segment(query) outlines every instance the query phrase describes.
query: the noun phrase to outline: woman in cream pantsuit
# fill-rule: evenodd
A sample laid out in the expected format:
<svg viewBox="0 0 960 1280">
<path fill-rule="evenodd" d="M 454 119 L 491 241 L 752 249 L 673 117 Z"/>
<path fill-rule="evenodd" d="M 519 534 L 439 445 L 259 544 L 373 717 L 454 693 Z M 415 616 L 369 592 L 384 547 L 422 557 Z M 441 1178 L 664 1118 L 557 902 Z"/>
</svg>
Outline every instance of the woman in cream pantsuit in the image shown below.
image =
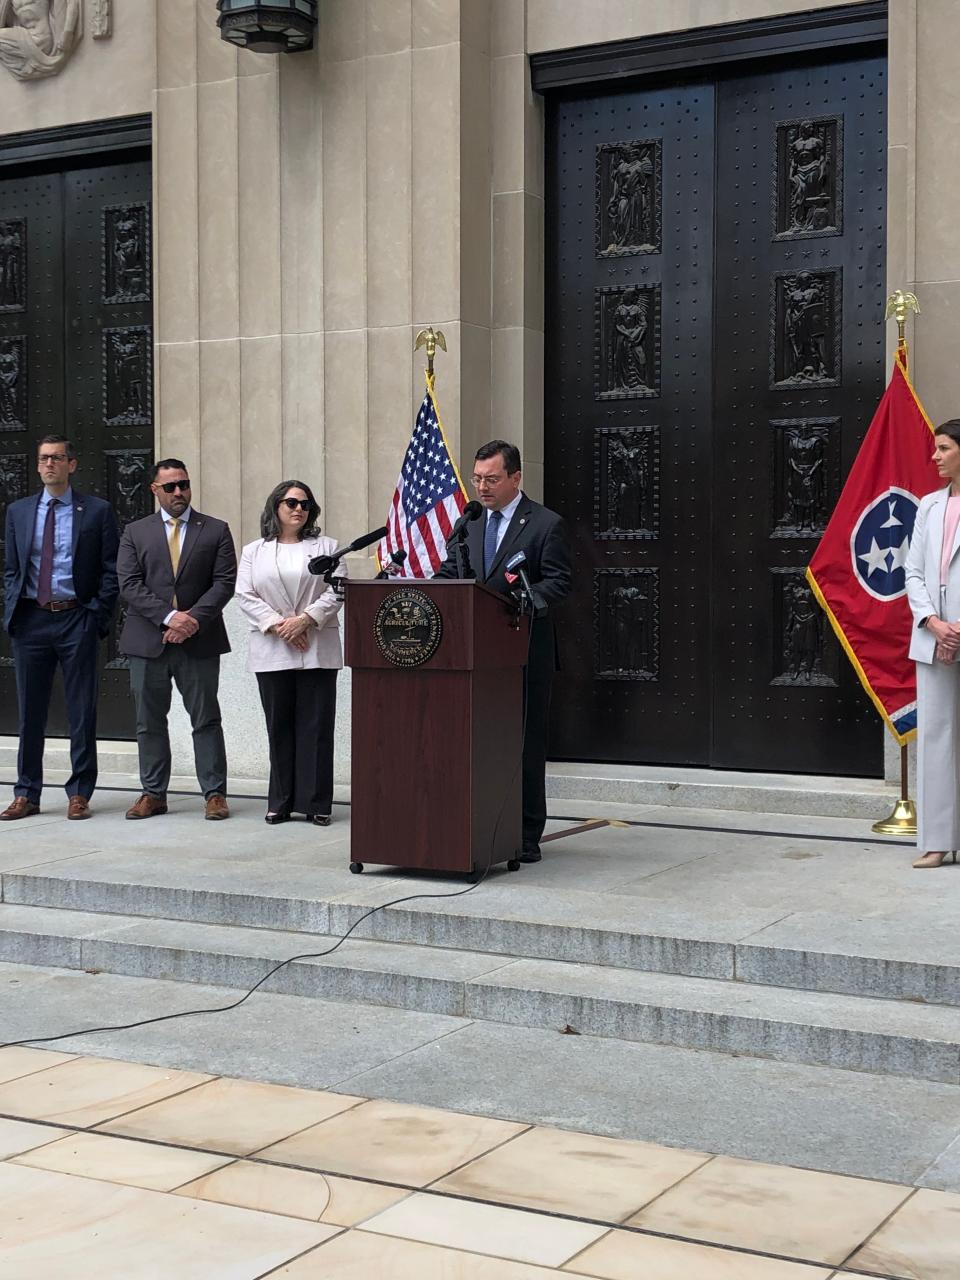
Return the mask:
<svg viewBox="0 0 960 1280">
<path fill-rule="evenodd" d="M 948 421 L 936 429 L 933 458 L 939 475 L 950 483 L 921 499 L 905 565 L 907 595 L 914 619 L 909 655 L 916 662 L 918 721 L 918 858 L 913 865 L 919 868 L 937 868 L 960 848 L 960 665 L 957 660 L 960 641 L 960 419 Z"/>
<path fill-rule="evenodd" d="M 256 674 L 269 738 L 270 766 L 267 823 L 287 822 L 294 812 L 319 825 L 330 824 L 333 786 L 333 753 L 337 671 L 343 666 L 338 616 L 341 602 L 321 578 L 307 572 L 309 559 L 337 551 L 335 540 L 321 536 L 316 523 L 321 511 L 308 485 L 294 479 L 280 483 L 268 497 L 261 521 L 263 537 L 243 546 L 236 587 L 237 602 L 251 624 L 247 668 Z"/>
</svg>

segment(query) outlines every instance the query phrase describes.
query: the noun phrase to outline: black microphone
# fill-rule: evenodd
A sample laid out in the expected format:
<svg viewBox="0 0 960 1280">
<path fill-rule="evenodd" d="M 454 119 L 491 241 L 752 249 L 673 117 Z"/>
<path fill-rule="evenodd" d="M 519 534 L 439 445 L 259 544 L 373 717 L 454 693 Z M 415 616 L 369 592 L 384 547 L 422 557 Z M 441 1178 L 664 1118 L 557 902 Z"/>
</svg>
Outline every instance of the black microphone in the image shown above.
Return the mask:
<svg viewBox="0 0 960 1280">
<path fill-rule="evenodd" d="M 314 575 L 322 575 L 333 569 L 345 555 L 365 548 L 379 541 L 388 534 L 388 529 L 384 526 L 361 536 L 331 555 L 318 556 L 311 559 L 308 563 L 308 571 Z"/>
<path fill-rule="evenodd" d="M 407 554 L 404 549 L 400 548 L 391 553 L 389 562 L 398 567 L 402 566 L 407 558 Z M 374 577 L 378 580 L 386 579 L 391 576 L 388 571 L 388 567 L 384 566 Z"/>
<path fill-rule="evenodd" d="M 506 562 L 505 569 L 507 573 L 515 574 L 520 580 L 531 611 L 535 618 L 545 615 L 546 608 L 535 595 L 525 567 L 527 558 L 524 550 L 519 550 Z"/>
<path fill-rule="evenodd" d="M 451 542 L 459 537 L 465 536 L 464 532 L 466 524 L 479 518 L 483 511 L 482 505 L 477 500 L 471 500 L 466 505 L 462 513 L 454 525 L 450 536 L 447 541 Z"/>
</svg>

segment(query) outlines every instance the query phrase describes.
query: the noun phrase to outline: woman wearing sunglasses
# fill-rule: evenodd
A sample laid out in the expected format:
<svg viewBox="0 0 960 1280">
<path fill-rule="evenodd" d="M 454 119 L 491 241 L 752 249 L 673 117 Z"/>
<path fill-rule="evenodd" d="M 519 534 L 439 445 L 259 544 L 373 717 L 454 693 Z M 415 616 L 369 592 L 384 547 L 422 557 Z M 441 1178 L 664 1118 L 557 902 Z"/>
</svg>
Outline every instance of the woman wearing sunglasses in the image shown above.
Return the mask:
<svg viewBox="0 0 960 1280">
<path fill-rule="evenodd" d="M 279 483 L 268 497 L 261 519 L 262 537 L 243 547 L 237 579 L 236 598 L 251 627 L 247 666 L 257 677 L 269 740 L 270 766 L 267 824 L 286 823 L 294 813 L 303 813 L 309 821 L 326 827 L 331 821 L 337 671 L 343 665 L 338 616 L 341 602 L 321 578 L 307 572 L 309 559 L 337 551 L 336 541 L 320 535 L 317 522 L 321 511 L 309 486 L 297 479 Z"/>
</svg>

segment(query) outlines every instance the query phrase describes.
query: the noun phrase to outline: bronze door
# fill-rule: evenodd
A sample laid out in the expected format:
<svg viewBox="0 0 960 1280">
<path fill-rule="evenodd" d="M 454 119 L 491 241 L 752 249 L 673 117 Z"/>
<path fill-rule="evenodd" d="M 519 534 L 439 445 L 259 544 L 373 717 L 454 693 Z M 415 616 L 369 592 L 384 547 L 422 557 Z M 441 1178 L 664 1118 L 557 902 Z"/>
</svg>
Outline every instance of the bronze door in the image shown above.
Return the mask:
<svg viewBox="0 0 960 1280">
<path fill-rule="evenodd" d="M 113 504 L 122 524 L 153 510 L 146 475 L 153 454 L 152 325 L 150 250 L 151 163 L 143 150 L 108 164 L 73 162 L 69 170 L 48 163 L 36 170 L 0 174 L 0 520 L 12 500 L 39 491 L 35 457 L 38 438 L 61 431 L 75 443 L 81 462 L 72 482 L 79 491 L 104 497 Z M 102 652 L 99 735 L 131 739 L 136 734 L 126 663 L 116 649 L 116 626 Z M 0 733 L 17 732 L 15 679 L 8 638 L 0 639 Z M 57 680 L 47 729 L 51 736 L 67 734 L 62 688 Z"/>
<path fill-rule="evenodd" d="M 546 502 L 570 519 L 577 566 L 575 593 L 561 618 L 563 669 L 555 689 L 550 754 L 567 758 L 857 775 L 881 773 L 882 726 L 806 590 L 802 576 L 883 388 L 883 250 L 885 242 L 885 56 L 859 51 L 830 59 L 741 65 L 678 85 L 549 99 L 547 167 Z"/>
</svg>

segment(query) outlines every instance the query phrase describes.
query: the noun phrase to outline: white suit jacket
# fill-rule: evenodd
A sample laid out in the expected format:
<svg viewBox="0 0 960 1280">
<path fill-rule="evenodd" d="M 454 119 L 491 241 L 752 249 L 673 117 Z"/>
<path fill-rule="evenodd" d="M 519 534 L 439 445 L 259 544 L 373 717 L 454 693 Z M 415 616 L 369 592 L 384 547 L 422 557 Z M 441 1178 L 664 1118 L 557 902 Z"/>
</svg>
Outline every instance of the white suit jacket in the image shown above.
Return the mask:
<svg viewBox="0 0 960 1280">
<path fill-rule="evenodd" d="M 933 663 L 936 641 L 931 631 L 916 625 L 925 617 L 935 615 L 951 622 L 960 621 L 960 530 L 959 525 L 954 541 L 947 576 L 945 606 L 942 614 L 940 603 L 940 572 L 944 526 L 949 489 L 949 485 L 921 498 L 905 566 L 907 596 L 914 619 L 909 655 L 914 661 Z"/>
<path fill-rule="evenodd" d="M 277 568 L 277 542 L 260 538 L 243 547 L 237 576 L 236 600 L 250 624 L 247 669 L 255 673 L 287 669 L 341 668 L 343 663 L 338 616 L 342 604 L 321 578 L 308 572 L 307 563 L 312 557 L 331 554 L 337 550 L 336 540 L 323 536 L 305 539 L 299 543 L 303 556 L 299 586 L 295 600 L 288 595 Z M 269 628 L 289 616 L 306 613 L 318 624 L 304 632 L 310 644 L 302 654 L 279 636 L 267 633 Z"/>
</svg>

